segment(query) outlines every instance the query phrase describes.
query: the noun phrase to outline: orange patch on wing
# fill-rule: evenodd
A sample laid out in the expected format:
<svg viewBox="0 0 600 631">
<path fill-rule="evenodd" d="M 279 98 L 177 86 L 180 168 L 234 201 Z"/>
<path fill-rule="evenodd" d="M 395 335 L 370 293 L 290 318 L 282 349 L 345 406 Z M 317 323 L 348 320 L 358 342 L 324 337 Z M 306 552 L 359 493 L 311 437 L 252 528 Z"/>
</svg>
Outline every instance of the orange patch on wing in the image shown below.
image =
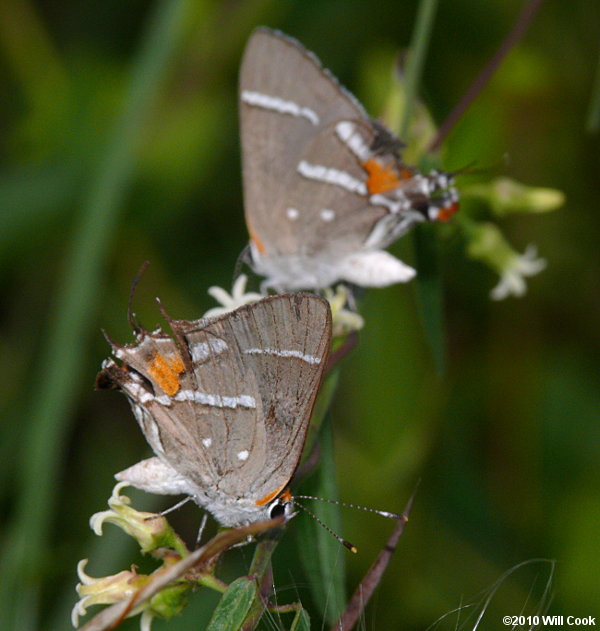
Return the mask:
<svg viewBox="0 0 600 631">
<path fill-rule="evenodd" d="M 173 355 L 166 357 L 157 353 L 150 363 L 149 373 L 157 384 L 164 390 L 167 395 L 172 396 L 178 392 L 180 385 L 178 375 L 184 372 L 185 368 L 183 361 L 179 355 Z"/>
<path fill-rule="evenodd" d="M 287 502 L 291 502 L 293 499 L 290 491 L 288 487 L 281 495 L 280 497 L 283 501 Z"/>
<path fill-rule="evenodd" d="M 262 506 L 268 503 L 278 495 L 283 487 L 281 487 L 268 494 L 254 503 L 258 506 Z M 291 495 L 288 488 L 285 490 L 281 497 L 287 500 L 288 498 L 291 499 Z"/>
<path fill-rule="evenodd" d="M 414 173 L 408 168 L 404 168 L 400 169 L 398 174 L 401 180 L 408 180 L 414 177 Z"/>
<path fill-rule="evenodd" d="M 251 241 L 252 241 L 260 254 L 264 254 L 266 250 L 264 245 L 262 241 L 250 226 L 248 226 L 248 229 Z"/>
<path fill-rule="evenodd" d="M 458 202 L 453 202 L 450 206 L 446 207 L 440 209 L 437 219 L 440 221 L 449 221 L 452 216 L 458 211 L 459 207 Z"/>
<path fill-rule="evenodd" d="M 398 187 L 402 182 L 391 167 L 385 166 L 375 159 L 370 159 L 362 164 L 368 175 L 366 184 L 370 194 L 384 193 L 392 190 Z"/>
</svg>

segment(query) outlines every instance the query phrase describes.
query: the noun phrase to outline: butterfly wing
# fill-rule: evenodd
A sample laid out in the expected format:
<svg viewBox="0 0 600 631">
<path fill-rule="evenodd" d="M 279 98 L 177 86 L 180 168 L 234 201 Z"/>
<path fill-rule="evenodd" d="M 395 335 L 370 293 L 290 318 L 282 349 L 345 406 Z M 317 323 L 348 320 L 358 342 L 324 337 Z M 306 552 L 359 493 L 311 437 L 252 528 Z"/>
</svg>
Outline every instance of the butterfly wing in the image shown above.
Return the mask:
<svg viewBox="0 0 600 631">
<path fill-rule="evenodd" d="M 192 321 L 170 320 L 175 340 L 160 331 L 139 333 L 137 344 L 122 346 L 113 344 L 114 355 L 124 363 L 120 366 L 110 359 L 105 364 L 99 382 L 121 388 L 127 396 L 144 434 L 156 454 L 192 485 L 198 502 L 208 505 L 246 498 L 256 502 L 287 485 L 300 459 L 312 410 L 327 359 L 331 335 L 331 316 L 328 303 L 314 295 L 291 294 L 270 297 L 214 319 Z"/>
<path fill-rule="evenodd" d="M 331 311 L 327 301 L 310 294 L 286 294 L 265 299 L 246 311 L 242 309 L 234 312 L 231 323 L 235 328 L 241 353 L 248 370 L 255 375 L 261 397 L 266 436 L 266 463 L 261 474 L 252 485 L 253 492 L 262 497 L 287 485 L 300 460 L 313 408 L 326 365 L 331 341 Z"/>
<path fill-rule="evenodd" d="M 191 323 L 172 322 L 173 330 L 193 355 L 194 348 L 212 338 L 223 341 L 229 347 L 221 353 L 221 361 L 230 363 L 234 380 L 241 376 L 249 384 L 254 384 L 253 396 L 260 402 L 261 418 L 256 417 L 251 421 L 259 427 L 258 431 L 248 423 L 238 426 L 241 419 L 229 417 L 229 409 L 223 408 L 223 414 L 211 415 L 209 423 L 215 446 L 232 468 L 222 471 L 218 482 L 219 488 L 232 496 L 249 497 L 256 501 L 284 488 L 288 483 L 300 459 L 313 407 L 328 355 L 331 336 L 331 316 L 328 303 L 320 298 L 306 294 L 285 294 L 267 298 L 243 307 L 214 320 Z M 210 379 L 217 388 L 222 375 L 215 376 L 215 362 L 211 360 L 204 364 L 194 363 L 194 375 L 199 387 Z M 253 467 L 243 472 L 237 467 L 241 454 Z M 220 435 L 224 424 L 229 436 L 224 440 Z M 233 436 L 240 437 L 240 442 L 231 440 Z"/>
<path fill-rule="evenodd" d="M 109 359 L 100 375 L 124 391 L 145 436 L 154 452 L 183 477 L 203 496 L 203 489 L 216 489 L 222 480 L 235 473 L 243 479 L 256 477 L 262 469 L 265 457 L 264 448 L 265 438 L 263 416 L 258 386 L 253 374 L 245 370 L 237 351 L 235 341 L 213 330 L 204 332 L 191 322 L 176 322 L 181 331 L 190 330 L 189 344 L 183 347 L 161 331 L 140 333 L 137 344 L 124 346 L 113 345 L 114 355 L 124 363 L 121 367 Z M 236 457 L 246 449 L 248 458 Z"/>
<path fill-rule="evenodd" d="M 300 160 L 316 158 L 311 162 L 347 170 L 357 179 L 365 176 L 355 156 L 335 136 L 336 123 L 345 120 L 353 120 L 371 135 L 369 120 L 361 105 L 324 69 L 316 58 L 296 41 L 277 32 L 262 28 L 253 33 L 246 48 L 240 74 L 240 117 L 246 218 L 250 234 L 261 253 L 270 256 L 297 252 L 302 245 L 307 243 L 302 234 L 306 221 L 311 221 L 312 230 L 310 248 L 318 227 L 335 236 L 335 228 L 330 229 L 325 221 L 315 221 L 309 217 L 331 206 L 353 213 L 366 206 L 365 199 L 353 196 L 346 190 L 324 184 L 308 208 L 306 194 L 314 196 L 316 182 L 308 180 L 297 172 Z M 299 213 L 298 222 L 293 218 L 295 210 Z"/>
</svg>

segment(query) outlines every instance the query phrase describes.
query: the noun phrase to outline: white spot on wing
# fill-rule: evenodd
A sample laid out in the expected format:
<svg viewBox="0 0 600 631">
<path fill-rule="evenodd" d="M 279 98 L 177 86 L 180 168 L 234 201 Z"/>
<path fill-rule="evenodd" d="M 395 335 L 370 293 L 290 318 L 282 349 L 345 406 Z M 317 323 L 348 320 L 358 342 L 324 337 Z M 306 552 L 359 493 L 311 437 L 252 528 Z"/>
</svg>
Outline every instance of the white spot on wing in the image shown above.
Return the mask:
<svg viewBox="0 0 600 631">
<path fill-rule="evenodd" d="M 256 406 L 255 398 L 249 395 L 225 396 L 201 392 L 192 390 L 181 390 L 172 398 L 177 401 L 185 401 L 222 408 L 235 408 L 239 406 L 254 409 Z"/>
<path fill-rule="evenodd" d="M 297 209 L 293 208 L 287 208 L 286 213 L 287 217 L 291 220 L 294 221 L 299 218 L 299 212 Z"/>
<path fill-rule="evenodd" d="M 210 338 L 208 342 L 196 342 L 190 346 L 190 351 L 193 362 L 201 362 L 207 359 L 211 355 L 217 355 L 225 351 L 228 347 L 227 343 L 223 340 L 219 338 Z"/>
<path fill-rule="evenodd" d="M 335 217 L 335 211 L 330 209 L 322 209 L 320 213 L 322 220 L 326 222 L 331 222 Z"/>
<path fill-rule="evenodd" d="M 149 392 L 144 392 L 139 398 L 139 402 L 143 404 L 148 402 L 154 399 L 155 398 L 153 394 Z"/>
<path fill-rule="evenodd" d="M 248 460 L 249 454 L 248 450 L 243 450 L 237 453 L 237 458 L 242 461 Z"/>
<path fill-rule="evenodd" d="M 366 196 L 368 191 L 365 183 L 355 178 L 347 172 L 333 168 L 329 168 L 322 165 L 312 164 L 303 160 L 298 164 L 297 171 L 306 178 L 323 182 L 339 186 L 351 192 Z"/>
<path fill-rule="evenodd" d="M 297 350 L 288 350 L 284 349 L 282 350 L 270 348 L 265 348 L 263 349 L 257 348 L 244 349 L 244 354 L 255 355 L 269 355 L 286 358 L 291 357 L 298 358 L 310 364 L 321 364 L 321 358 L 311 355 L 305 354 Z"/>
<path fill-rule="evenodd" d="M 371 151 L 368 145 L 364 141 L 361 135 L 356 130 L 356 126 L 354 123 L 347 121 L 341 121 L 336 126 L 336 132 L 338 136 L 358 158 L 360 161 L 364 162 L 369 159 L 371 155 Z"/>
<path fill-rule="evenodd" d="M 131 381 L 123 385 L 123 389 L 126 394 L 137 403 L 141 404 L 145 404 L 155 399 L 154 394 L 146 389 L 140 382 L 140 380 L 134 380 L 133 377 Z"/>
<path fill-rule="evenodd" d="M 212 443 L 212 439 L 210 438 L 204 438 L 206 439 L 202 439 L 202 443 L 206 448 L 210 447 Z"/>
<path fill-rule="evenodd" d="M 318 116 L 315 111 L 307 107 L 303 107 L 292 101 L 282 99 L 282 98 L 268 95 L 253 91 L 244 90 L 241 94 L 241 100 L 250 105 L 259 107 L 277 112 L 283 114 L 288 114 L 298 117 L 303 117 L 310 121 L 313 125 L 317 126 L 320 121 Z"/>
<path fill-rule="evenodd" d="M 369 202 L 373 205 L 386 207 L 392 214 L 397 214 L 406 211 L 410 208 L 410 204 L 407 199 L 403 197 L 397 200 L 391 199 L 390 197 L 380 194 L 370 195 Z"/>
</svg>

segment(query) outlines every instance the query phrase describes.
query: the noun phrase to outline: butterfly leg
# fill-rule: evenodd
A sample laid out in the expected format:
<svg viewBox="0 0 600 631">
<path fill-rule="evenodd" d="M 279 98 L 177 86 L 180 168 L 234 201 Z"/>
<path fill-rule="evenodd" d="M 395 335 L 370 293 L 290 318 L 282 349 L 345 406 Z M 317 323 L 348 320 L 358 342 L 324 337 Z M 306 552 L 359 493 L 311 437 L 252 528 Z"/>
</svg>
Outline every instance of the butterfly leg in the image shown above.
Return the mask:
<svg viewBox="0 0 600 631">
<path fill-rule="evenodd" d="M 196 539 L 195 545 L 195 549 L 199 548 L 200 547 L 200 543 L 202 536 L 207 520 L 208 514 L 205 512 L 202 519 L 198 532 Z"/>
<path fill-rule="evenodd" d="M 193 498 L 191 496 L 187 496 L 187 497 L 178 502 L 174 505 L 158 513 L 162 516 L 164 516 L 176 510 L 185 504 Z"/>
</svg>

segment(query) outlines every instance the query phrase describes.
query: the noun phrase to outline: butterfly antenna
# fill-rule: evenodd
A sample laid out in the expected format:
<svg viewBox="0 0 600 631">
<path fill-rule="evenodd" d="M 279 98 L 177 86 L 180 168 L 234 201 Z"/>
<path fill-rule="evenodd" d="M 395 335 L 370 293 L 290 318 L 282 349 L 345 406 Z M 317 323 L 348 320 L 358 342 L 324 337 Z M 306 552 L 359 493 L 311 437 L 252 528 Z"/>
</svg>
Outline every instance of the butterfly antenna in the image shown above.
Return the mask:
<svg viewBox="0 0 600 631">
<path fill-rule="evenodd" d="M 237 258 L 234 269 L 233 278 L 234 283 L 239 276 L 242 272 L 243 265 L 250 266 L 251 260 L 251 255 L 250 244 L 248 243 L 240 253 Z"/>
<path fill-rule="evenodd" d="M 128 320 L 130 325 L 134 332 L 138 332 L 140 329 L 140 325 L 136 322 L 135 315 L 132 308 L 133 304 L 133 299 L 138 286 L 146 270 L 150 263 L 149 261 L 145 261 L 140 268 L 138 272 L 134 278 L 131 285 L 129 296 L 128 305 Z"/>
<path fill-rule="evenodd" d="M 357 548 L 351 543 L 340 536 L 336 533 L 326 524 L 312 512 L 307 508 L 301 504 L 296 501 L 296 495 L 293 498 L 293 503 L 304 511 L 310 516 L 340 543 L 349 550 L 354 553 L 357 553 Z M 307 499 L 313 499 L 309 496 L 299 496 Z"/>
<path fill-rule="evenodd" d="M 463 175 L 482 175 L 480 174 L 488 175 L 496 173 L 499 173 L 508 166 L 509 158 L 507 154 L 504 154 L 501 158 L 487 165 L 479 166 L 477 160 L 473 160 L 462 167 L 453 171 L 445 173 L 452 178 Z"/>
<path fill-rule="evenodd" d="M 406 519 L 403 515 L 396 513 L 389 512 L 344 502 L 312 496 L 300 495 L 298 496 L 294 496 L 294 502 L 297 498 L 304 499 L 315 500 L 360 510 L 373 513 L 386 518 L 395 519 L 393 520 Z"/>
</svg>

